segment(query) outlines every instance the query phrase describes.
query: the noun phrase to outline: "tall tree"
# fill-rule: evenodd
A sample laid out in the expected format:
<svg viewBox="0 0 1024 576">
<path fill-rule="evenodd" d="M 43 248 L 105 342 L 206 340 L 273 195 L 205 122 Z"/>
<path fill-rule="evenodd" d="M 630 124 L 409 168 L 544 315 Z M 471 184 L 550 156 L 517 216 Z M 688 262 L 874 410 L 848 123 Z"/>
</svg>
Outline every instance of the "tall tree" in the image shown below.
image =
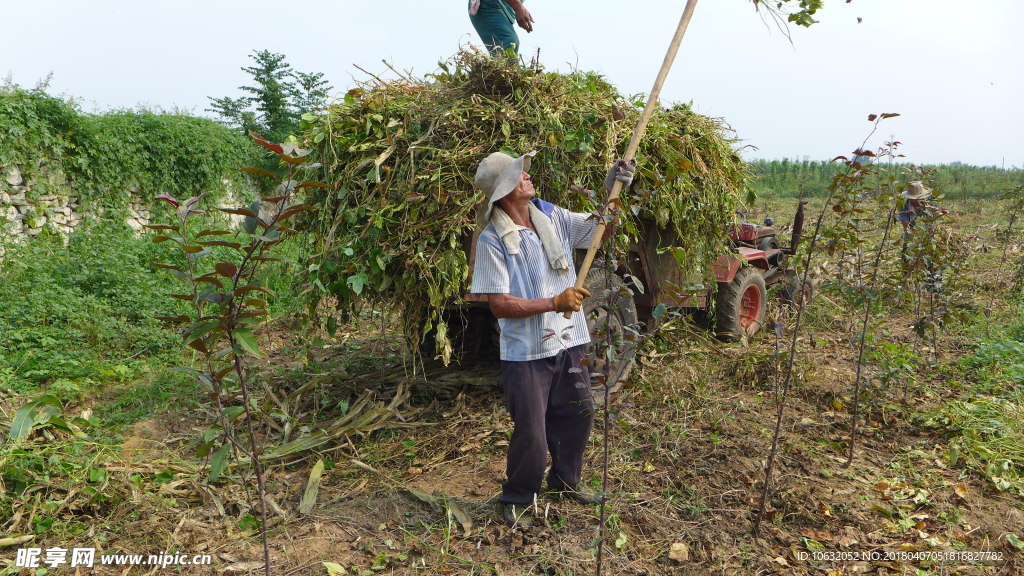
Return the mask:
<svg viewBox="0 0 1024 576">
<path fill-rule="evenodd" d="M 216 98 L 210 97 L 212 107 L 206 110 L 218 114 L 224 123 L 261 134 L 265 138 L 274 142 L 280 142 L 298 130 L 301 116 L 304 112 L 320 110 L 325 107 L 331 87 L 321 73 L 304 73 L 293 70 L 285 55 L 265 50 L 259 50 L 250 55 L 256 64 L 241 69 L 252 77 L 253 85 L 238 87 L 248 95 L 237 98 L 228 97 Z"/>
</svg>

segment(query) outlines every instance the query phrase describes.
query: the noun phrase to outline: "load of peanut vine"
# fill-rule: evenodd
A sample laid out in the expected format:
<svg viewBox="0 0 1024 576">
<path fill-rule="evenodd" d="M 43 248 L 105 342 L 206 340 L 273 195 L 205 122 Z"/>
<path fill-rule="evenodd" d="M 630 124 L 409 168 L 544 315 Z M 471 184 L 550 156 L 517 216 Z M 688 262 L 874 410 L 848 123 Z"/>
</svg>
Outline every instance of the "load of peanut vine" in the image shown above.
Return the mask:
<svg viewBox="0 0 1024 576">
<path fill-rule="evenodd" d="M 318 117 L 308 116 L 307 144 L 323 167 L 329 190 L 319 190 L 307 201 L 320 209 L 304 224 L 316 244 L 309 268 L 310 292 L 317 303 L 330 302 L 338 313 L 330 315 L 328 326 L 367 305 L 400 310 L 410 345 L 443 322 L 441 310 L 462 304 L 470 282 L 468 251 L 483 194 L 472 186 L 476 168 L 484 156 L 499 150 L 515 156 L 537 149 L 531 173 L 540 198 L 579 212 L 601 210 L 601 196 L 584 192 L 602 188 L 607 167 L 625 150 L 645 102 L 643 95 L 624 96 L 598 74 L 589 72 L 554 73 L 513 60 L 461 52 L 425 79 L 373 80 L 353 90 Z M 675 252 L 678 265 L 706 271 L 741 195 L 747 194 L 749 172 L 724 121 L 695 114 L 687 104 L 657 108 L 636 158 L 639 165 L 634 183 L 623 195 L 621 234 L 630 239 L 638 234 L 640 219 L 652 219 L 679 239 Z M 443 329 L 437 347 L 443 349 Z"/>
</svg>

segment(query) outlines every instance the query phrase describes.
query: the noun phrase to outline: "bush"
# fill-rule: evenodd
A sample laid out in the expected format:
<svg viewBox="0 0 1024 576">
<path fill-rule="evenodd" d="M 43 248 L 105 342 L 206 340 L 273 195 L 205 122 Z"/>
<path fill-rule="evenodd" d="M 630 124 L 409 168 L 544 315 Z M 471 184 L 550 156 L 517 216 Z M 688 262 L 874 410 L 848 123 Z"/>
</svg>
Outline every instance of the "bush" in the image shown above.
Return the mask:
<svg viewBox="0 0 1024 576">
<path fill-rule="evenodd" d="M 16 390 L 25 391 L 42 386 L 57 386 L 57 396 L 74 396 L 74 391 L 100 380 L 125 380 L 134 374 L 133 364 L 149 358 L 177 356 L 178 348 L 175 336 L 152 317 L 169 313 L 167 300 L 162 296 L 172 289 L 172 279 L 150 267 L 149 261 L 171 259 L 165 247 L 152 244 L 148 237 L 136 235 L 127 225 L 113 220 L 85 221 L 64 245 L 62 236 L 45 232 L 30 242 L 9 248 L 0 269 L 0 377 Z"/>
<path fill-rule="evenodd" d="M 32 193 L 72 192 L 83 200 L 97 202 L 102 205 L 125 206 L 129 189 L 149 198 L 161 193 L 189 196 L 204 192 L 217 196 L 231 186 L 238 191 L 245 191 L 248 184 L 240 170 L 259 161 L 259 151 L 241 131 L 226 127 L 212 120 L 177 114 L 160 114 L 148 111 L 121 111 L 100 115 L 82 114 L 72 103 L 53 97 L 38 89 L 26 90 L 16 86 L 0 87 L 0 168 L 16 166 L 33 182 Z M 41 172 L 52 173 L 62 171 L 69 181 L 66 191 L 49 190 L 48 179 L 35 177 Z"/>
</svg>

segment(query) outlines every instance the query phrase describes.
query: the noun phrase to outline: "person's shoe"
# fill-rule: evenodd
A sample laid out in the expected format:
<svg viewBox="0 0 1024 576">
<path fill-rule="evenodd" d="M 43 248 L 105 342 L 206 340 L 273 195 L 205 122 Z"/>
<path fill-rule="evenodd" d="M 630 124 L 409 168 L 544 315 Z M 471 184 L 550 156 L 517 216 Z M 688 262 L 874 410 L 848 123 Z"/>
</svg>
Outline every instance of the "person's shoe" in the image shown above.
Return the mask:
<svg viewBox="0 0 1024 576">
<path fill-rule="evenodd" d="M 572 487 L 567 487 L 560 490 L 555 490 L 550 492 L 558 498 L 571 500 L 583 505 L 590 506 L 601 504 L 607 499 L 603 496 L 581 491 Z"/>
<path fill-rule="evenodd" d="M 503 517 L 508 526 L 513 529 L 528 530 L 532 525 L 531 519 L 527 514 L 529 505 L 503 504 Z"/>
</svg>

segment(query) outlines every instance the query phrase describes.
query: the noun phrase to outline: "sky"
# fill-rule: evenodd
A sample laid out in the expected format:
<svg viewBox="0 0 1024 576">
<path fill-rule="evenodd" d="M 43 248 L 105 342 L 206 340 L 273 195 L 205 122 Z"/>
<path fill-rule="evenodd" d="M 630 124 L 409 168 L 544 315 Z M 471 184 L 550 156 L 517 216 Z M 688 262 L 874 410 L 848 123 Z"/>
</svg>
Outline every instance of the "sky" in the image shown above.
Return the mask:
<svg viewBox="0 0 1024 576">
<path fill-rule="evenodd" d="M 811 28 L 790 26 L 787 34 L 749 0 L 700 0 L 660 97 L 663 103 L 692 102 L 696 112 L 723 119 L 736 132 L 746 158 L 827 160 L 865 146 L 871 150 L 897 139 L 905 162 L 920 164 L 962 163 L 984 166 L 1024 168 L 1024 36 L 1017 32 L 1024 13 L 1021 0 L 828 0 Z M 49 76 L 48 93 L 75 98 L 87 113 L 143 106 L 208 116 L 209 97 L 242 96 L 238 88 L 252 79 L 240 69 L 252 64 L 251 53 L 264 49 L 284 54 L 295 70 L 323 73 L 338 96 L 368 77 L 359 68 L 383 77 L 394 77 L 386 63 L 418 78 L 433 72 L 462 47 L 480 43 L 468 19 L 465 0 L 309 0 L 293 2 L 257 0 L 91 0 L 0 0 L 0 78 L 30 89 Z M 589 70 L 600 72 L 624 94 L 649 93 L 684 8 L 684 0 L 531 0 L 525 4 L 536 20 L 533 33 L 519 31 L 524 58 L 540 53 L 540 63 L 550 71 Z M 874 129 L 868 114 L 899 113 Z"/>
</svg>

